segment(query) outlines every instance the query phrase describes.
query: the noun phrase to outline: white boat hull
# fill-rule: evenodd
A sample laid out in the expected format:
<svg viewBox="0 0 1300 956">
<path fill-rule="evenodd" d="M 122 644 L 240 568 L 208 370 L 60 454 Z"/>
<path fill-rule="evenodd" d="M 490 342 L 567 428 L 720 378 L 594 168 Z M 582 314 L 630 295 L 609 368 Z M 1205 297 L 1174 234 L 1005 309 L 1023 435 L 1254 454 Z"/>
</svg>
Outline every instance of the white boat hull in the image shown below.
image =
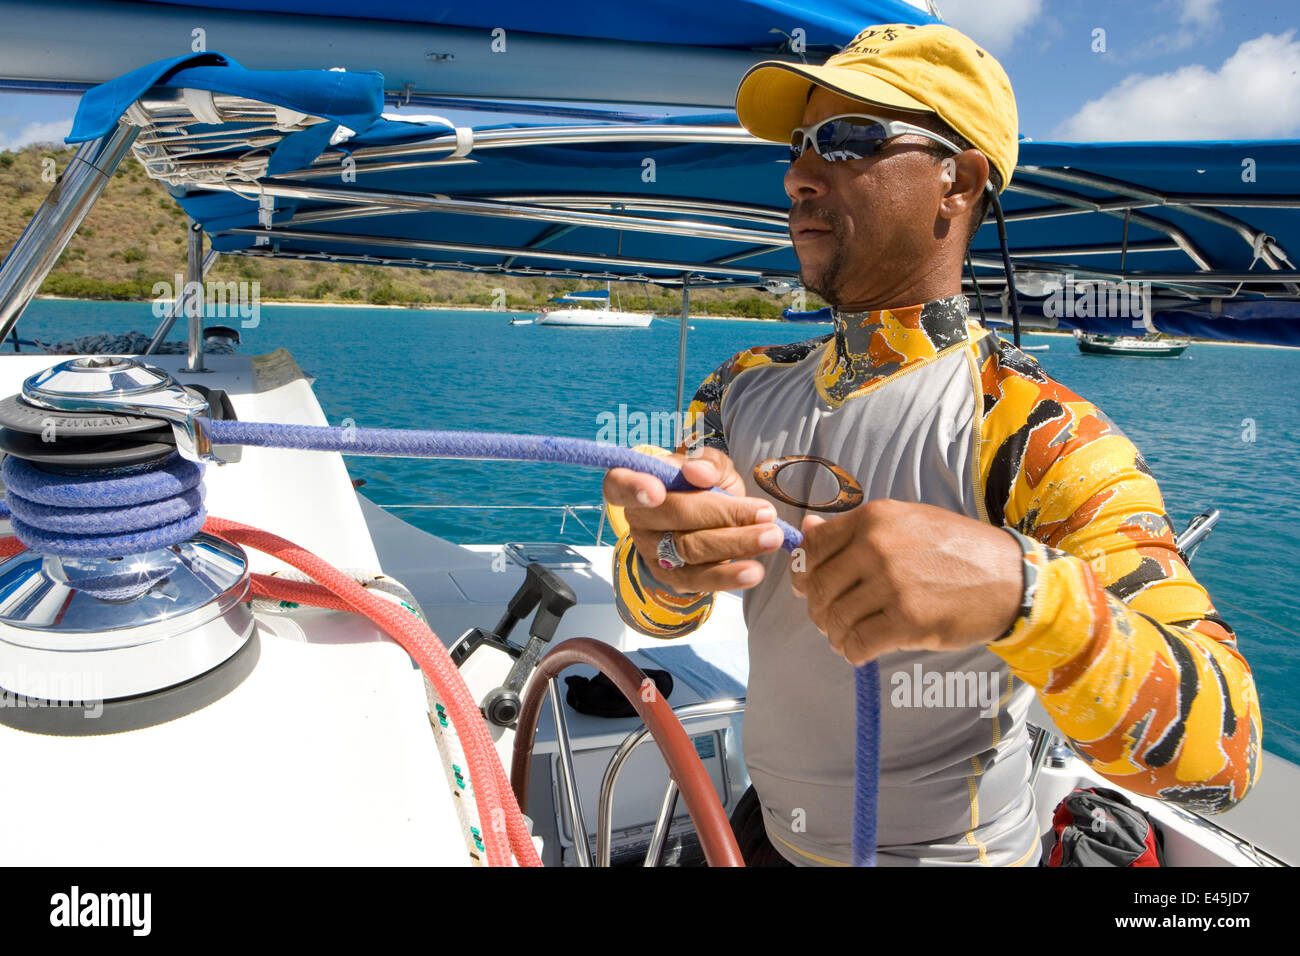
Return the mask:
<svg viewBox="0 0 1300 956">
<path fill-rule="evenodd" d="M 537 317 L 535 324 L 540 325 L 614 328 L 643 328 L 649 326 L 653 318 L 653 314 L 629 313 L 609 310 L 583 309 L 562 309 L 543 314 Z"/>
</svg>

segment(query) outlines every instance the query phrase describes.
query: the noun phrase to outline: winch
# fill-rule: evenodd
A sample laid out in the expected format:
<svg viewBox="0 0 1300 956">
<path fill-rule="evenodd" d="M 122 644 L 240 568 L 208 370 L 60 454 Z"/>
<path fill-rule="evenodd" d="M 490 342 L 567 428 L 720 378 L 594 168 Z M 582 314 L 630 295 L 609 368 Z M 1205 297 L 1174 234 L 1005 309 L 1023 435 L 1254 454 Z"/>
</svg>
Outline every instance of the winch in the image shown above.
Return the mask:
<svg viewBox="0 0 1300 956">
<path fill-rule="evenodd" d="M 239 684 L 256 663 L 258 649 L 249 597 L 249 564 L 241 547 L 199 530 L 203 523 L 203 460 L 217 460 L 199 419 L 233 419 L 233 408 L 224 392 L 182 385 L 165 372 L 132 359 L 99 356 L 70 359 L 25 380 L 21 394 L 0 401 L 0 449 L 7 453 L 2 471 L 15 534 L 28 549 L 0 563 L 0 723 L 35 732 L 70 735 L 114 733 L 167 721 L 205 706 Z"/>
</svg>

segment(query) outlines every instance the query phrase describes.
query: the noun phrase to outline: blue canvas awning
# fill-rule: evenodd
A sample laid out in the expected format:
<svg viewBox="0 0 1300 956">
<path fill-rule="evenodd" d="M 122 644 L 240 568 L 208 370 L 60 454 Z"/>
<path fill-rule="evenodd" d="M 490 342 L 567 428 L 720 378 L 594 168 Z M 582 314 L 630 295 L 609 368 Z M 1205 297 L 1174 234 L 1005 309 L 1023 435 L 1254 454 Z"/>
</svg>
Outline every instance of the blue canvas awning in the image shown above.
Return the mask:
<svg viewBox="0 0 1300 956">
<path fill-rule="evenodd" d="M 729 108 L 738 79 L 753 62 L 776 55 L 794 61 L 835 52 L 866 26 L 882 23 L 932 23 L 928 0 L 640 0 L 625 3 L 585 0 L 554 4 L 508 0 L 483 0 L 473 3 L 417 3 L 406 0 L 378 0 L 362 4 L 325 0 L 161 0 L 141 3 L 109 0 L 0 0 L 0 90 L 83 92 L 148 62 L 215 48 L 250 68 L 285 71 L 330 68 L 383 74 L 387 102 L 449 110 L 472 100 L 479 108 L 544 100 L 546 110 L 577 109 L 583 105 Z"/>
<path fill-rule="evenodd" d="M 568 0 L 563 4 L 540 4 L 532 0 L 483 0 L 459 4 L 413 3 L 408 0 L 372 0 L 361 6 L 348 0 L 144 0 L 151 3 L 315 17 L 336 17 L 474 28 L 489 31 L 496 28 L 526 32 L 677 45 L 713 46 L 747 50 L 778 47 L 784 38 L 772 31 L 803 28 L 807 44 L 814 49 L 839 48 L 866 26 L 879 23 L 936 23 L 938 19 L 906 0 L 820 0 L 814 5 L 797 8 L 786 0 L 712 0 L 702 4 L 693 0 L 638 0 L 628 3 L 612 3 L 607 0 Z"/>
<path fill-rule="evenodd" d="M 334 146 L 315 139 L 320 152 L 293 170 L 266 164 L 267 142 L 233 138 L 219 151 L 205 137 L 193 155 L 184 135 L 149 138 L 150 148 L 137 154 L 209 235 L 214 250 L 228 254 L 606 280 L 633 279 L 669 285 L 755 286 L 785 292 L 797 284 L 798 264 L 788 237 L 783 177 L 789 159 L 785 147 L 753 140 L 728 113 L 627 124 L 492 126 L 460 130 L 437 118 L 384 117 Z M 1300 141 L 1070 144 L 1022 142 L 1019 167 L 1002 201 L 1026 317 L 1053 327 L 1132 333 L 1133 320 L 1097 317 L 1096 309 L 1061 305 L 1061 298 L 1090 283 L 1140 287 L 1161 330 L 1196 328 L 1198 335 L 1298 344 L 1300 275 L 1293 264 L 1300 242 Z M 310 100 L 310 75 L 259 74 L 231 65 L 188 66 L 211 85 L 224 69 L 238 78 L 243 99 L 279 95 L 292 82 L 299 106 Z M 993 227 L 987 223 L 976 237 L 972 259 L 986 306 L 994 311 L 1005 280 Z M 82 110 L 102 115 L 103 93 L 91 92 Z M 319 73 L 323 87 L 335 91 L 342 73 Z M 204 138 L 214 127 L 195 121 Z"/>
<path fill-rule="evenodd" d="M 673 121 L 615 127 L 507 126 L 475 129 L 469 154 L 453 159 L 458 135 L 444 127 L 388 122 L 322 155 L 310 169 L 248 185 L 226 183 L 220 191 L 198 188 L 176 190 L 183 208 L 207 229 L 215 249 L 228 252 L 600 279 L 639 278 L 675 283 L 688 273 L 699 284 L 760 284 L 768 277 L 789 279 L 797 271 L 785 222 L 781 150 L 753 140 L 725 116 L 720 123 Z M 259 203 L 273 202 L 268 230 Z"/>
</svg>

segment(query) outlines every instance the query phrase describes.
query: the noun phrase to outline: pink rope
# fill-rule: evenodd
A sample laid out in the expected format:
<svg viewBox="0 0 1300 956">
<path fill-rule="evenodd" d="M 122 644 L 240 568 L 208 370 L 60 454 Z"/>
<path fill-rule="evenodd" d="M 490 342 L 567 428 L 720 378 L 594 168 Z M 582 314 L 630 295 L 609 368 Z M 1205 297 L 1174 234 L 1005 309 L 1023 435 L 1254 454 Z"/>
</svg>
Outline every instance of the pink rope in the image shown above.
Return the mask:
<svg viewBox="0 0 1300 956">
<path fill-rule="evenodd" d="M 426 624 L 409 612 L 364 590 L 358 583 L 317 556 L 275 534 L 225 519 L 208 517 L 203 529 L 239 544 L 268 553 L 314 578 L 355 612 L 368 617 L 413 657 L 440 695 L 464 745 L 489 863 L 493 866 L 509 866 L 512 853 L 522 866 L 541 866 L 541 862 L 476 703 L 442 643 Z M 301 601 L 306 595 L 301 587 L 282 587 L 292 582 L 279 581 L 270 576 L 257 575 L 254 589 L 273 599 Z M 505 837 L 495 825 L 498 811 L 504 811 Z"/>
</svg>

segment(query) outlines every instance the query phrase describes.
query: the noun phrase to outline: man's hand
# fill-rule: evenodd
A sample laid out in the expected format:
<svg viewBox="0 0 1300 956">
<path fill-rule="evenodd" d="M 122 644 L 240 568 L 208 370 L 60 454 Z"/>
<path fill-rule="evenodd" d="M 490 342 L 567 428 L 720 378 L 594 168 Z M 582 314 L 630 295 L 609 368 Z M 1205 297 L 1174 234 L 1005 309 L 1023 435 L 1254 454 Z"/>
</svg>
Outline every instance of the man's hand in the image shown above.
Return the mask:
<svg viewBox="0 0 1300 956">
<path fill-rule="evenodd" d="M 1013 538 L 1001 529 L 934 506 L 876 499 L 828 520 L 810 514 L 804 521 L 802 554 L 794 553 L 791 570 L 795 592 L 807 598 L 809 617 L 828 638 L 833 649 L 857 666 L 890 651 L 908 649 L 953 650 L 996 640 L 1012 626 L 1019 611 L 1023 590 L 1022 552 Z"/>
<path fill-rule="evenodd" d="M 690 459 L 678 454 L 664 459 L 681 468 L 686 479 L 702 490 L 718 487 L 729 494 L 710 492 L 671 492 L 655 477 L 627 469 L 611 469 L 604 478 L 603 493 L 607 503 L 623 507 L 636 549 L 654 569 L 656 579 L 680 592 L 705 592 L 750 588 L 762 581 L 763 565 L 749 558 L 779 549 L 784 537 L 775 523 L 776 511 L 769 502 L 745 496 L 744 482 L 728 456 L 714 449 L 704 449 Z M 674 531 L 677 552 L 687 565 L 675 570 L 664 569 L 658 564 L 657 545 L 663 533 Z"/>
</svg>

